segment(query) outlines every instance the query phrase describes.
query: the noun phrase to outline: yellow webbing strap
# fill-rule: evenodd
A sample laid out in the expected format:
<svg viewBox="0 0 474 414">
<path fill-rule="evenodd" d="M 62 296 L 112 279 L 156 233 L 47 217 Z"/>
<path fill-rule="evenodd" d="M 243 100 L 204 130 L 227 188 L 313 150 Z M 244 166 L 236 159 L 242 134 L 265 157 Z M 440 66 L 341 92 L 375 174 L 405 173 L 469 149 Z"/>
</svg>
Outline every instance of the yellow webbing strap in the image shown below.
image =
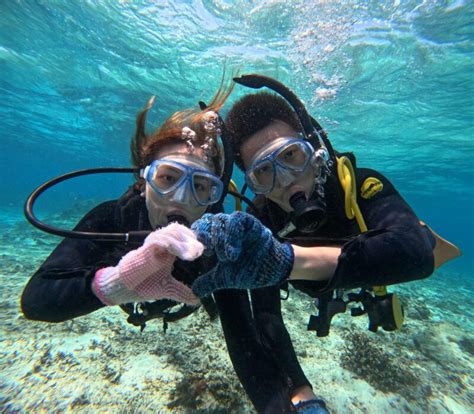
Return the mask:
<svg viewBox="0 0 474 414">
<path fill-rule="evenodd" d="M 367 232 L 367 227 L 357 203 L 356 181 L 353 167 L 348 157 L 343 156 L 337 159 L 337 171 L 339 180 L 344 191 L 345 199 L 345 211 L 347 219 L 352 219 L 355 217 L 361 232 Z"/>
<path fill-rule="evenodd" d="M 344 192 L 345 204 L 345 213 L 347 218 L 351 220 L 351 219 L 355 218 L 361 232 L 362 233 L 367 231 L 367 227 L 357 202 L 357 193 L 355 173 L 351 162 L 349 158 L 345 156 L 337 158 L 337 171 L 339 180 Z M 373 288 L 374 294 L 379 296 L 388 294 L 386 286 L 374 286 Z"/>
</svg>

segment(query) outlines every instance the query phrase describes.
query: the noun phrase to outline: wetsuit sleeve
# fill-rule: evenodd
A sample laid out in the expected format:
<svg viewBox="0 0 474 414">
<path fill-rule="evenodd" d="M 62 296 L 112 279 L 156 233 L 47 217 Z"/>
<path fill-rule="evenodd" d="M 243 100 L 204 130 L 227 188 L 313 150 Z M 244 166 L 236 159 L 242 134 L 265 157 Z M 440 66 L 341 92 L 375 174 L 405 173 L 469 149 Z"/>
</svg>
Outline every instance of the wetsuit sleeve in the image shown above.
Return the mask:
<svg viewBox="0 0 474 414">
<path fill-rule="evenodd" d="M 435 240 L 427 228 L 421 225 L 416 215 L 388 180 L 376 171 L 365 169 L 359 169 L 357 182 L 358 194 L 358 203 L 367 226 L 369 230 L 344 245 L 338 263 L 334 276 L 325 289 L 366 287 L 407 282 L 428 277 L 434 271 L 434 262 L 433 251 Z"/>
<path fill-rule="evenodd" d="M 25 288 L 21 298 L 21 308 L 24 315 L 28 319 L 52 322 L 60 322 L 89 313 L 104 306 L 91 291 L 91 281 L 97 269 L 115 264 L 121 256 L 110 254 L 116 243 L 98 242 L 90 240 L 65 238 L 56 248 L 31 278 Z M 81 231 L 112 232 L 117 231 L 114 227 L 114 201 L 101 204 L 88 213 L 74 229 Z"/>
</svg>

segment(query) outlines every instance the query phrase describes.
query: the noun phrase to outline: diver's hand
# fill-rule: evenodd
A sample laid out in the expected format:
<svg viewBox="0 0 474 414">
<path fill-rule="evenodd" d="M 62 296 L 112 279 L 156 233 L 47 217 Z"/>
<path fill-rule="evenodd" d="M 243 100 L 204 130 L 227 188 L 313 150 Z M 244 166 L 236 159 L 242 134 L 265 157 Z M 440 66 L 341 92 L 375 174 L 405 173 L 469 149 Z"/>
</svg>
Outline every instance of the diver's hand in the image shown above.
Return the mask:
<svg viewBox="0 0 474 414">
<path fill-rule="evenodd" d="M 196 279 L 192 286 L 193 292 L 200 297 L 204 297 L 219 289 L 251 289 L 277 285 L 290 276 L 294 261 L 294 252 L 290 244 L 280 242 L 274 238 L 270 230 L 264 226 L 254 217 L 248 214 L 240 212 L 235 212 L 231 214 L 207 214 L 195 222 L 191 227 L 198 239 L 205 245 L 206 249 L 215 254 L 218 262 L 212 270 Z"/>
<path fill-rule="evenodd" d="M 97 271 L 92 283 L 92 289 L 95 294 L 104 304 L 111 305 L 148 300 L 170 299 L 190 304 L 196 304 L 200 302 L 192 292 L 190 288 L 172 277 L 171 272 L 176 257 L 190 261 L 195 259 L 202 254 L 204 247 L 197 239 L 193 232 L 185 226 L 175 223 L 171 224 L 152 233 L 145 239 L 143 246 L 126 254 L 115 267 L 104 268 Z"/>
</svg>

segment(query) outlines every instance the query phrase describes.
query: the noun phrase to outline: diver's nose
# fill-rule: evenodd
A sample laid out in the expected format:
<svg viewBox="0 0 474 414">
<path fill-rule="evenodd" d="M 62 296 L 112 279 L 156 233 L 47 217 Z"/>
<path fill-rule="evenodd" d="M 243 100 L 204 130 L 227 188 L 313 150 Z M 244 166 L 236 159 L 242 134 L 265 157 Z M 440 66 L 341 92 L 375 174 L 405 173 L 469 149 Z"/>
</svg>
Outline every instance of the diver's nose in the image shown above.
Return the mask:
<svg viewBox="0 0 474 414">
<path fill-rule="evenodd" d="M 185 205 L 189 205 L 191 200 L 190 198 L 190 194 L 191 192 L 189 188 L 188 190 L 188 184 L 184 184 L 184 185 L 179 186 L 174 192 L 172 197 L 171 197 L 170 201 Z"/>
<path fill-rule="evenodd" d="M 286 187 L 290 185 L 295 181 L 296 177 L 292 172 L 286 169 L 279 166 L 277 166 L 276 173 L 276 184 L 280 187 Z"/>
</svg>

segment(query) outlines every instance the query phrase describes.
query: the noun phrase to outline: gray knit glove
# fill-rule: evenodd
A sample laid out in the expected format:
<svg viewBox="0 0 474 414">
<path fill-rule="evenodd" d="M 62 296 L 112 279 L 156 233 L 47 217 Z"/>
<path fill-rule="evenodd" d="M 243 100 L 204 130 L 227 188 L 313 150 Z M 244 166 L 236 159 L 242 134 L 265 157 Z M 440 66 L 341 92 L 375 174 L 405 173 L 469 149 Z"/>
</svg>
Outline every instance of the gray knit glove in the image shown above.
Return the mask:
<svg viewBox="0 0 474 414">
<path fill-rule="evenodd" d="M 254 216 L 241 212 L 235 212 L 231 214 L 206 214 L 191 226 L 197 237 L 204 245 L 208 254 L 215 254 L 218 264 L 210 271 L 196 279 L 192 286 L 193 292 L 200 297 L 204 297 L 219 289 L 251 289 L 277 285 L 289 277 L 294 264 L 294 254 L 292 246 L 287 243 L 281 243 L 274 238 L 270 230 L 263 225 Z"/>
</svg>

